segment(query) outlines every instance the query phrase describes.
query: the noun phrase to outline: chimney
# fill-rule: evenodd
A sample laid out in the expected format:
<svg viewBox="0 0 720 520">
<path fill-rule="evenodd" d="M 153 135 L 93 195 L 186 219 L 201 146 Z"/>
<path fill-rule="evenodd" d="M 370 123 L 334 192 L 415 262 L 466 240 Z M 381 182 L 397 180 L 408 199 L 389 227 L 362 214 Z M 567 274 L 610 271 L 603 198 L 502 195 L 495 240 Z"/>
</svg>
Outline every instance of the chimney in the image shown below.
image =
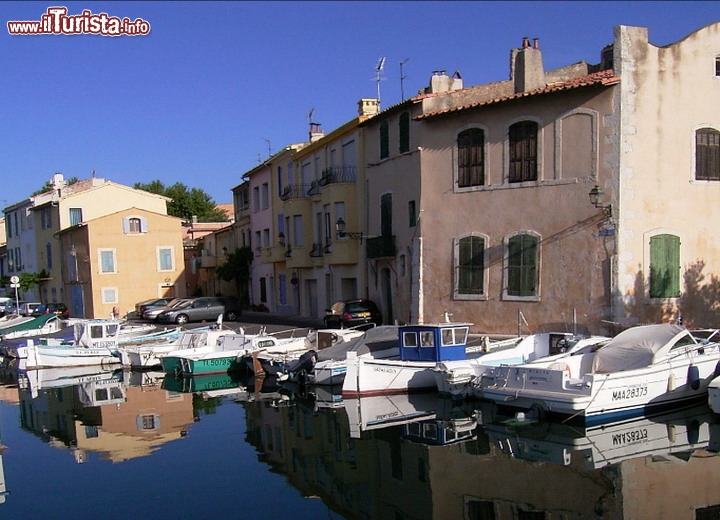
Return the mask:
<svg viewBox="0 0 720 520">
<path fill-rule="evenodd" d="M 324 132 L 321 128 L 321 123 L 316 123 L 310 122 L 309 139 L 310 142 L 314 142 L 324 137 Z"/>
<path fill-rule="evenodd" d="M 542 56 L 539 46 L 539 40 L 535 37 L 531 46 L 529 37 L 524 37 L 521 49 L 511 49 L 511 80 L 513 81 L 515 93 L 526 92 L 545 87 L 546 86 L 544 69 L 542 60 Z"/>
<path fill-rule="evenodd" d="M 425 94 L 445 92 L 461 89 L 463 88 L 463 84 L 462 79 L 458 71 L 455 72 L 452 77 L 446 75 L 446 70 L 436 70 L 431 77 L 430 84 L 424 91 Z"/>
<path fill-rule="evenodd" d="M 358 112 L 359 116 L 372 116 L 378 114 L 379 110 L 379 103 L 377 99 L 363 98 L 358 101 Z"/>
</svg>

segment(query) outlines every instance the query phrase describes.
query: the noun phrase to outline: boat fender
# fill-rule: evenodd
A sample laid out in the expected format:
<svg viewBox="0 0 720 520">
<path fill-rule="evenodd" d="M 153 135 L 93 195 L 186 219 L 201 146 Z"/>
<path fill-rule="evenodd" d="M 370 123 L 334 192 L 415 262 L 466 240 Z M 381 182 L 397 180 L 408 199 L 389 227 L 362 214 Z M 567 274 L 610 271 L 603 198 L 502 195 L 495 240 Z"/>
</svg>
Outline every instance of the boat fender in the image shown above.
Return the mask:
<svg viewBox="0 0 720 520">
<path fill-rule="evenodd" d="M 688 425 L 687 430 L 688 444 L 694 445 L 699 442 L 700 430 L 700 424 L 697 419 L 693 419 Z"/>
<path fill-rule="evenodd" d="M 695 365 L 690 365 L 688 368 L 687 384 L 694 390 L 699 389 L 700 385 L 699 368 Z"/>
</svg>

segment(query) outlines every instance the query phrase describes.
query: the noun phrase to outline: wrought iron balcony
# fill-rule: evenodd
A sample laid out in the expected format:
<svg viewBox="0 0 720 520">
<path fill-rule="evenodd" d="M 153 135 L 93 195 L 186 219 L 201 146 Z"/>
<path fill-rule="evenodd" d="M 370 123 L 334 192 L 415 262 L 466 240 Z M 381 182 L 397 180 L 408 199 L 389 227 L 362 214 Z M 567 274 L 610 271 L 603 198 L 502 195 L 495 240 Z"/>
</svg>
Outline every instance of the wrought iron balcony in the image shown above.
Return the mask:
<svg viewBox="0 0 720 520">
<path fill-rule="evenodd" d="M 373 259 L 395 257 L 396 253 L 395 236 L 388 235 L 366 238 L 366 255 L 368 259 Z"/>
<path fill-rule="evenodd" d="M 336 166 L 327 168 L 322 171 L 322 176 L 318 183 L 320 186 L 324 186 L 335 183 L 356 182 L 356 166 Z"/>
</svg>

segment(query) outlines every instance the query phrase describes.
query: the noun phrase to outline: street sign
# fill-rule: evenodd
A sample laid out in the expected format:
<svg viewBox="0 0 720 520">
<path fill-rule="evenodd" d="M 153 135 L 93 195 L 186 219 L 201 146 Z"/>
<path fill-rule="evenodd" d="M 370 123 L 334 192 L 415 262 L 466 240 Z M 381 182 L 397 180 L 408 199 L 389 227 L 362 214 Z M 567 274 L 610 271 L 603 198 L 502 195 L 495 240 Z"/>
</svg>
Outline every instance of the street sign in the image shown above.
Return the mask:
<svg viewBox="0 0 720 520">
<path fill-rule="evenodd" d="M 13 284 L 18 284 L 19 282 L 19 277 L 15 275 L 10 278 L 10 282 Z"/>
<path fill-rule="evenodd" d="M 19 288 L 19 283 L 11 283 L 10 286 L 12 288 Z"/>
</svg>

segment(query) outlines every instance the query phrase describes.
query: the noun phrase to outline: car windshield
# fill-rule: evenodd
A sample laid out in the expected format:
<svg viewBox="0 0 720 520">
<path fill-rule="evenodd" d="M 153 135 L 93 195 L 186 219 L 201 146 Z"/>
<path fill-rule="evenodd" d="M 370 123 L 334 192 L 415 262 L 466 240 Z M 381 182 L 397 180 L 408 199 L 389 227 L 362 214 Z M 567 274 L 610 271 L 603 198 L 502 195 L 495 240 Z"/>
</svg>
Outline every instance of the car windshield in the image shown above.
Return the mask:
<svg viewBox="0 0 720 520">
<path fill-rule="evenodd" d="M 191 306 L 193 302 L 193 300 L 186 300 L 181 302 L 176 306 L 173 308 L 185 308 Z"/>
<path fill-rule="evenodd" d="M 353 312 L 361 312 L 370 310 L 370 306 L 366 304 L 361 302 L 354 302 L 352 303 L 348 303 L 347 307 L 347 311 L 352 313 Z"/>
</svg>

